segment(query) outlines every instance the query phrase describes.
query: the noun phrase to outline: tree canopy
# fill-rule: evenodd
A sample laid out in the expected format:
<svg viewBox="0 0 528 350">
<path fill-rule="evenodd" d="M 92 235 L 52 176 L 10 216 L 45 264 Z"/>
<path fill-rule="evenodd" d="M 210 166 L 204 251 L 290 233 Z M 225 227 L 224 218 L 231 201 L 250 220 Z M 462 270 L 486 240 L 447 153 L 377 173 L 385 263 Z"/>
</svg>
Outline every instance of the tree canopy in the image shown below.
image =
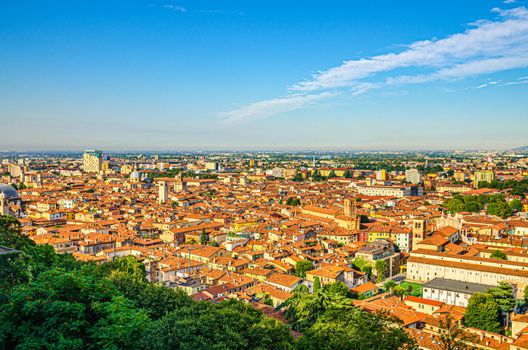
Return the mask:
<svg viewBox="0 0 528 350">
<path fill-rule="evenodd" d="M 474 293 L 469 299 L 464 318 L 465 325 L 468 326 L 485 330 L 492 332 L 498 333 L 500 330 L 499 314 L 500 308 L 492 295 L 487 293 Z"/>
<path fill-rule="evenodd" d="M 353 306 L 348 287 L 342 282 L 317 286 L 311 294 L 305 285 L 298 286 L 292 296 L 281 307 L 285 308 L 287 317 L 291 322 L 291 327 L 267 316 L 247 303 L 231 300 L 215 303 L 194 301 L 182 291 L 147 282 L 144 265 L 133 257 L 125 257 L 100 265 L 78 262 L 70 255 L 57 255 L 51 246 L 38 246 L 21 232 L 19 223 L 13 218 L 0 216 L 0 245 L 18 249 L 9 259 L 0 260 L 0 273 L 5 282 L 0 285 L 0 349 L 112 349 L 165 349 L 214 350 L 219 349 L 389 349 L 412 348 L 414 342 L 403 329 L 394 326 L 398 321 L 385 315 L 365 312 Z M 290 329 L 299 330 L 305 334 L 294 341 Z M 299 266 L 299 271 L 310 268 L 306 262 Z"/>
</svg>

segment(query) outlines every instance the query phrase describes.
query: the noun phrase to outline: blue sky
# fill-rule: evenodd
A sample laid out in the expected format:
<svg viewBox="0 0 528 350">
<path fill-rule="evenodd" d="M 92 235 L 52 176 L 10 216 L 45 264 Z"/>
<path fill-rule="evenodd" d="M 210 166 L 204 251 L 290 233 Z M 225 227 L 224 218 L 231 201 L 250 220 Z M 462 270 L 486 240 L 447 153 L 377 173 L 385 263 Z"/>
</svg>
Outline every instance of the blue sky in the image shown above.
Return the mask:
<svg viewBox="0 0 528 350">
<path fill-rule="evenodd" d="M 197 1 L 34 1 L 4 0 L 0 2 L 0 150 L 82 149 L 86 148 L 166 150 L 199 149 L 503 149 L 528 145 L 528 4 L 526 0 L 486 1 Z"/>
</svg>

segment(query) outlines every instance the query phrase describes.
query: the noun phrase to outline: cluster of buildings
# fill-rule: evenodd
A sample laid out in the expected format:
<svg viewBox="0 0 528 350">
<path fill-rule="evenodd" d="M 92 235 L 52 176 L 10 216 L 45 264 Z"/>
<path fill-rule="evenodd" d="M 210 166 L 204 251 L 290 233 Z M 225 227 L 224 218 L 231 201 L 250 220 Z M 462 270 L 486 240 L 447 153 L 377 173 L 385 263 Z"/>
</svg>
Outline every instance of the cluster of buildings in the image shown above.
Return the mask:
<svg viewBox="0 0 528 350">
<path fill-rule="evenodd" d="M 18 216 L 25 233 L 38 243 L 52 245 L 58 253 L 72 253 L 78 260 L 102 263 L 124 256 L 133 256 L 144 263 L 150 281 L 185 290 L 196 299 L 216 301 L 231 298 L 277 306 L 288 299 L 296 287 L 303 284 L 312 291 L 317 280 L 322 284 L 342 282 L 359 297 L 355 304 L 369 311 L 385 310 L 401 320 L 423 349 L 439 349 L 438 336 L 442 317 L 448 315 L 458 322 L 462 320 L 467 302 L 473 293 L 487 290 L 503 280 L 513 285 L 517 298 L 521 298 L 528 283 L 528 201 L 505 190 L 477 188 L 481 182 L 521 180 L 528 176 L 527 157 L 509 160 L 506 167 L 477 159 L 443 159 L 440 171 L 428 171 L 427 161 L 409 161 L 401 171 L 360 169 L 351 160 L 342 165 L 326 161 L 281 160 L 268 155 L 181 155 L 162 158 L 155 156 L 107 156 L 93 149 L 78 157 L 4 159 L 0 167 L 0 214 Z M 502 193 L 507 201 L 519 199 L 524 207 L 511 217 L 503 219 L 480 212 L 447 213 L 442 203 L 457 193 L 472 195 Z M 523 315 L 512 317 L 513 333 L 509 336 L 468 329 L 478 335 L 478 347 L 485 349 L 528 349 L 528 318 Z M 384 279 L 405 280 L 422 286 L 421 296 L 397 297 L 383 286 Z M 300 275 L 297 263 L 309 261 L 314 268 Z M 372 272 L 360 269 L 353 263 L 359 259 L 372 267 Z M 505 252 L 507 260 L 492 258 L 494 250 Z M 375 269 L 381 260 L 386 268 L 382 272 Z"/>
</svg>

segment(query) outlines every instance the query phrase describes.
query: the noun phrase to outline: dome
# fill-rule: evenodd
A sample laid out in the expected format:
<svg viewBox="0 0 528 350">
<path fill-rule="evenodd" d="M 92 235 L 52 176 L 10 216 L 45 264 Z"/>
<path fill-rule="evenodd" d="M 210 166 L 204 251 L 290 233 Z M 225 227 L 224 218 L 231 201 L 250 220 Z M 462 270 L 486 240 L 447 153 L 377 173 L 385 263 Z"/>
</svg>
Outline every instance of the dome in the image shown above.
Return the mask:
<svg viewBox="0 0 528 350">
<path fill-rule="evenodd" d="M 18 193 L 15 189 L 15 188 L 9 185 L 0 183 L 0 193 L 2 193 L 5 195 L 5 199 L 18 199 L 20 198 Z"/>
<path fill-rule="evenodd" d="M 135 171 L 133 171 L 132 173 L 131 171 L 130 178 L 131 179 L 140 179 L 140 175 L 139 172 Z"/>
</svg>

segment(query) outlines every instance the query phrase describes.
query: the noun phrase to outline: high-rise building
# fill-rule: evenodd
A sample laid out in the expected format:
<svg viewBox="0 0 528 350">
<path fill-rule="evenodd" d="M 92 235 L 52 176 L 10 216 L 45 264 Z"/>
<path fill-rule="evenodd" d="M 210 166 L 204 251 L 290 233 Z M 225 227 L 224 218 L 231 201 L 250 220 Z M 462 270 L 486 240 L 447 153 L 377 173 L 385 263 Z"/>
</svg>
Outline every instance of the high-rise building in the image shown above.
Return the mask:
<svg viewBox="0 0 528 350">
<path fill-rule="evenodd" d="M 96 150 L 87 150 L 84 152 L 83 159 L 83 168 L 85 172 L 92 173 L 98 173 L 101 171 L 102 167 L 102 151 Z"/>
<path fill-rule="evenodd" d="M 376 171 L 376 180 L 379 181 L 387 181 L 387 173 L 385 169 L 380 170 Z"/>
<path fill-rule="evenodd" d="M 409 183 L 416 184 L 418 184 L 422 182 L 422 176 L 420 172 L 416 169 L 407 169 L 405 172 L 406 181 Z"/>
<path fill-rule="evenodd" d="M 478 171 L 474 173 L 474 187 L 477 188 L 479 187 L 479 183 L 485 181 L 489 183 L 495 179 L 495 176 L 493 171 L 489 170 L 484 170 L 486 171 Z"/>
<path fill-rule="evenodd" d="M 159 184 L 159 197 L 158 199 L 160 204 L 166 203 L 168 199 L 168 186 L 166 182 L 164 181 L 160 181 Z"/>
</svg>

